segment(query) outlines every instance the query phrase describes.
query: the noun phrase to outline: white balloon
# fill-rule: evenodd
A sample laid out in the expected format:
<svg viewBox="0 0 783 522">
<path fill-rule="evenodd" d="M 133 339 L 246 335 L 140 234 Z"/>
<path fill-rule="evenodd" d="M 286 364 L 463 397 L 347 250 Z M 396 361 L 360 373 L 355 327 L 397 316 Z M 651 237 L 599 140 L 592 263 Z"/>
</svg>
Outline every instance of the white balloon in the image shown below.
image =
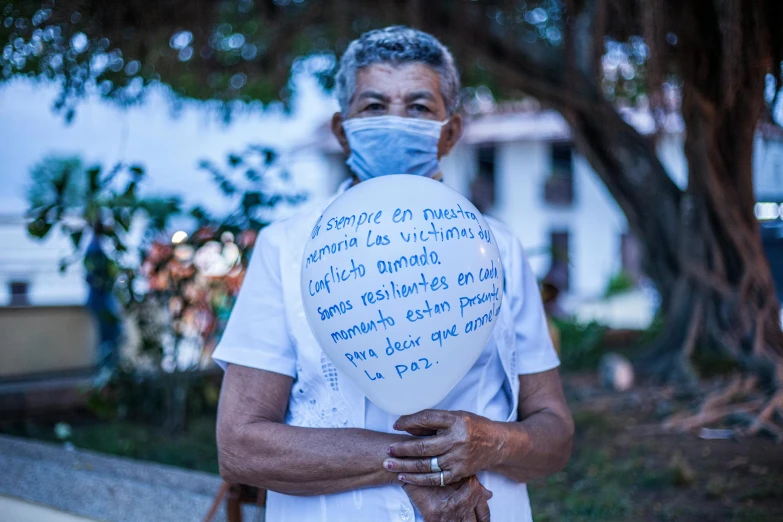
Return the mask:
<svg viewBox="0 0 783 522">
<path fill-rule="evenodd" d="M 374 404 L 393 414 L 408 414 L 436 406 L 453 388 L 478 359 L 491 334 L 502 302 L 503 270 L 496 241 L 481 213 L 466 199 L 437 180 L 411 175 L 392 175 L 367 180 L 347 190 L 327 208 L 317 222 L 306 245 L 302 266 L 301 289 L 306 318 L 319 344 L 343 376 L 351 378 Z"/>
</svg>

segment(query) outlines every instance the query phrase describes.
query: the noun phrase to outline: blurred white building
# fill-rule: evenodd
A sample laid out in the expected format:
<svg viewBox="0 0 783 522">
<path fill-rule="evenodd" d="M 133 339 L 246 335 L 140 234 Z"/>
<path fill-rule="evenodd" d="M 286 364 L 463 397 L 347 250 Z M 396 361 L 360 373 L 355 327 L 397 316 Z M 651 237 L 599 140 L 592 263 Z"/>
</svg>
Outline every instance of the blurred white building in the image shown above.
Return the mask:
<svg viewBox="0 0 783 522">
<path fill-rule="evenodd" d="M 563 307 L 583 320 L 595 319 L 620 327 L 644 327 L 651 321 L 656 305 L 655 295 L 644 283 L 638 246 L 628 230 L 626 219 L 587 161 L 572 148 L 568 126 L 558 113 L 517 105 L 505 110 L 498 105 L 493 112 L 468 119 L 462 141 L 442 163 L 446 183 L 470 199 L 484 212 L 506 223 L 523 243 L 538 278 L 545 278 L 558 263 L 560 267 L 552 273 L 564 292 Z M 0 242 L 15 246 L 0 253 L 0 306 L 13 303 L 46 304 L 78 304 L 87 298 L 80 265 L 72 267 L 62 276 L 58 271 L 58 261 L 71 250 L 66 238 L 55 238 L 42 244 L 27 237 L 21 217 L 0 218 Z M 283 151 L 294 186 L 308 191 L 313 200 L 330 195 L 347 175 L 343 154 L 326 124 L 291 150 Z M 783 219 L 783 135 L 777 127 L 761 126 L 756 139 L 754 166 L 758 218 L 772 222 Z M 656 140 L 658 154 L 673 180 L 683 188 L 687 182 L 687 168 L 683 152 L 683 127 L 678 115 L 670 116 Z M 640 284 L 636 290 L 605 299 L 609 281 L 622 272 Z M 626 120 L 642 132 L 651 134 L 655 125 L 647 112 L 625 112 Z"/>
<path fill-rule="evenodd" d="M 73 250 L 70 240 L 65 236 L 52 235 L 44 241 L 34 239 L 28 235 L 25 221 L 22 215 L 7 214 L 0 216 L 0 243 L 4 246 L 0 251 L 0 305 L 23 306 L 29 305 L 40 306 L 83 305 L 87 298 L 87 288 L 82 265 L 79 260 L 67 267 L 65 271 L 60 271 L 60 262 L 72 254 Z"/>
</svg>

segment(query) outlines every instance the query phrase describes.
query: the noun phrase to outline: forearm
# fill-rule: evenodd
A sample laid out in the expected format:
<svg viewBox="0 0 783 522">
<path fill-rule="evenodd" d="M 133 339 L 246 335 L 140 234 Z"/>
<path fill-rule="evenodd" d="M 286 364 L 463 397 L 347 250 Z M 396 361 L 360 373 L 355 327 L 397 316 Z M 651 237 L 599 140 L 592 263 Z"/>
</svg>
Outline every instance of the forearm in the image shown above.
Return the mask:
<svg viewBox="0 0 783 522">
<path fill-rule="evenodd" d="M 544 410 L 534 414 L 519 422 L 505 423 L 498 423 L 498 461 L 490 469 L 519 482 L 525 482 L 557 472 L 564 468 L 571 456 L 573 433 L 573 422 L 570 416 L 565 416 L 548 410 Z"/>
<path fill-rule="evenodd" d="M 573 434 L 573 419 L 563 396 L 557 369 L 547 371 L 520 376 L 519 422 L 496 422 L 477 414 L 463 411 L 428 410 L 400 417 L 395 423 L 395 429 L 417 435 L 434 434 L 417 440 L 395 443 L 390 450 L 389 469 L 399 472 L 400 481 L 420 486 L 434 486 L 451 483 L 466 478 L 483 470 L 495 471 L 521 483 L 558 471 L 564 467 L 570 457 Z M 431 457 L 437 457 L 441 472 L 431 472 Z"/>
<path fill-rule="evenodd" d="M 221 472 L 226 480 L 255 486 L 287 494 L 304 496 L 326 494 L 366 487 L 388 484 L 396 482 L 396 474 L 384 470 L 383 463 L 389 444 L 412 438 L 405 435 L 390 434 L 351 428 L 308 428 L 292 426 L 270 421 L 260 421 L 219 433 L 218 442 Z"/>
</svg>

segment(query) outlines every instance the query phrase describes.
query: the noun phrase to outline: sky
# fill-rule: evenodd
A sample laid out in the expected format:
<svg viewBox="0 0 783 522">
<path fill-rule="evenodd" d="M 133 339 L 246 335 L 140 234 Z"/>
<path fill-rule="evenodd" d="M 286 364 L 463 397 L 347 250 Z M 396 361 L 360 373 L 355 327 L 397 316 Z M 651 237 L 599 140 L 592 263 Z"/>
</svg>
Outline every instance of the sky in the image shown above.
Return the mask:
<svg viewBox="0 0 783 522">
<path fill-rule="evenodd" d="M 176 112 L 166 89 L 162 86 L 151 89 L 142 105 L 123 108 L 94 96 L 79 104 L 74 120 L 69 124 L 52 108 L 59 89 L 55 84 L 18 80 L 0 86 L 0 215 L 22 215 L 26 209 L 25 195 L 31 168 L 48 154 L 80 156 L 87 165 L 99 163 L 109 168 L 118 162 L 139 163 L 146 168 L 147 176 L 142 186 L 143 194 L 180 195 L 188 204 L 200 204 L 217 213 L 233 208 L 232 202 L 221 195 L 207 173 L 197 168 L 199 160 L 207 159 L 224 166 L 228 152 L 243 150 L 247 144 L 263 144 L 284 150 L 306 141 L 336 110 L 337 103 L 319 87 L 311 76 L 300 75 L 295 81 L 297 86 L 292 112 L 286 115 L 273 106 L 264 112 L 237 114 L 228 125 L 202 103 L 192 102 Z M 316 164 L 315 158 L 300 158 L 296 161 Z"/>
</svg>

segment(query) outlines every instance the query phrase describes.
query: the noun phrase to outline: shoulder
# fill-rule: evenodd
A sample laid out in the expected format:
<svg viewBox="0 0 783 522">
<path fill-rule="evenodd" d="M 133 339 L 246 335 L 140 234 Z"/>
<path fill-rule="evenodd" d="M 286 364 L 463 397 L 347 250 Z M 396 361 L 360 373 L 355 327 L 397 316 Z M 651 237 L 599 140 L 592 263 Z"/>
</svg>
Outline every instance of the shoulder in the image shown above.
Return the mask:
<svg viewBox="0 0 783 522">
<path fill-rule="evenodd" d="M 497 243 L 499 251 L 505 267 L 509 268 L 522 262 L 526 258 L 520 242 L 507 226 L 497 219 L 485 215 L 484 217 Z"/>
<path fill-rule="evenodd" d="M 484 216 L 485 220 L 489 226 L 493 234 L 499 242 L 509 242 L 515 239 L 514 235 L 511 232 L 505 224 L 495 218 L 488 216 Z"/>
<path fill-rule="evenodd" d="M 270 246 L 280 249 L 293 242 L 302 245 L 322 214 L 328 202 L 319 201 L 305 204 L 293 215 L 275 222 L 263 228 L 259 234 L 259 240 Z"/>
</svg>

